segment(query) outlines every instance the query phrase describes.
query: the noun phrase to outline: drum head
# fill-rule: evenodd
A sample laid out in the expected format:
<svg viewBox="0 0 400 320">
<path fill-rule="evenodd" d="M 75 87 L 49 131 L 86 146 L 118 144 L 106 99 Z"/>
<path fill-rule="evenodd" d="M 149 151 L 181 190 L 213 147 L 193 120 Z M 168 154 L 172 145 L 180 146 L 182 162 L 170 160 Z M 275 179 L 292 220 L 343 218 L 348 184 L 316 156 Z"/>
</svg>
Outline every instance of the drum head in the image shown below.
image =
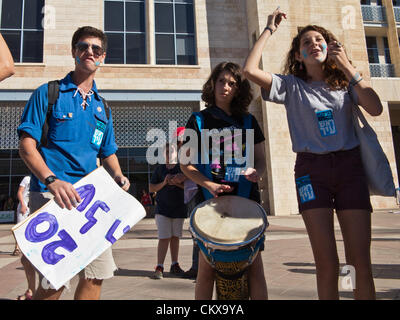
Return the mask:
<svg viewBox="0 0 400 320">
<path fill-rule="evenodd" d="M 196 207 L 192 215 L 191 222 L 191 226 L 194 232 L 208 242 L 213 242 L 223 244 L 236 244 L 251 241 L 264 232 L 266 227 L 266 214 L 262 207 L 254 201 L 238 196 L 223 196 L 216 198 L 210 199 L 202 203 Z"/>
</svg>

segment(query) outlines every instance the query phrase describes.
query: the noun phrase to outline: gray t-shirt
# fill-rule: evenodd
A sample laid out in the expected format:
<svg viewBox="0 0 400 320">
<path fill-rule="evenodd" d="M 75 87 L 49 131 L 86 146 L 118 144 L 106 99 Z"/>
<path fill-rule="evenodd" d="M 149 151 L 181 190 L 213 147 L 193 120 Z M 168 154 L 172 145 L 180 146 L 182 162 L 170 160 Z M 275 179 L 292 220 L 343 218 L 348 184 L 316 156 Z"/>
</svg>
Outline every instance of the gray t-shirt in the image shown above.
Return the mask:
<svg viewBox="0 0 400 320">
<path fill-rule="evenodd" d="M 347 90 L 332 90 L 323 82 L 314 82 L 308 83 L 299 78 L 292 75 L 284 75 L 272 74 L 272 85 L 269 97 L 266 91 L 262 88 L 262 95 L 263 99 L 269 101 L 285 105 L 292 144 L 292 148 L 294 152 L 307 152 L 321 154 L 342 150 L 348 150 L 354 148 L 360 144 L 355 132 L 352 119 L 352 105 L 358 101 L 357 96 L 353 90 L 350 94 Z"/>
</svg>

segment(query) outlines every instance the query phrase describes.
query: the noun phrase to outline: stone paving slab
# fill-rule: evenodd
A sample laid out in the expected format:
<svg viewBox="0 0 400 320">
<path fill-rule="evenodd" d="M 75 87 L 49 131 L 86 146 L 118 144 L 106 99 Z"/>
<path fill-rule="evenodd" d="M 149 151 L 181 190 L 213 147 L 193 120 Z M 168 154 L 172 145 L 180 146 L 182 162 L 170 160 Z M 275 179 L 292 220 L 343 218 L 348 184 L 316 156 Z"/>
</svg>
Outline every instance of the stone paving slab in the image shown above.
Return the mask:
<svg viewBox="0 0 400 320">
<path fill-rule="evenodd" d="M 119 268 L 114 278 L 104 281 L 101 300 L 194 300 L 195 281 L 171 277 L 166 271 L 164 279 L 158 280 L 152 279 L 156 259 L 157 239 L 157 232 L 154 219 L 144 219 L 113 246 L 114 258 Z M 318 300 L 316 286 L 315 266 L 307 234 L 301 216 L 290 216 L 288 217 L 268 217 L 270 224 L 266 236 L 266 246 L 262 254 L 265 274 L 268 287 L 269 299 L 274 300 Z M 373 213 L 372 244 L 371 248 L 373 265 L 373 272 L 378 299 L 391 300 L 400 300 L 400 214 L 387 211 L 381 211 Z M 10 231 L 12 225 L 0 225 L 0 299 L 14 299 L 26 290 L 26 282 L 22 266 L 18 258 L 10 255 L 14 248 L 14 239 Z M 192 251 L 192 241 L 188 228 L 188 221 L 186 221 L 180 247 L 179 261 L 182 268 L 186 270 L 190 268 Z M 339 227 L 336 220 L 335 227 L 337 239 L 337 244 L 341 267 L 344 266 L 344 249 Z M 71 282 L 72 289 L 63 293 L 61 300 L 72 300 L 77 281 L 77 276 Z M 341 288 L 340 298 L 345 300 L 352 299 L 352 293 Z M 168 252 L 165 264 L 165 268 L 168 272 L 171 260 Z"/>
</svg>

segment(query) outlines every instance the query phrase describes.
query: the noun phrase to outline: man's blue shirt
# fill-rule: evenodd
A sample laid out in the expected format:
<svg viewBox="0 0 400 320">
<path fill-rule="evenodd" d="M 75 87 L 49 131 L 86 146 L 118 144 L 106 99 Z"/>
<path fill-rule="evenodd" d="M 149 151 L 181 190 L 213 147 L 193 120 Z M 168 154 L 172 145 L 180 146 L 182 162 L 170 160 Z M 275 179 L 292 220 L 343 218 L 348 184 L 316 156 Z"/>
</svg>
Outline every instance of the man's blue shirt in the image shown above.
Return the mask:
<svg viewBox="0 0 400 320">
<path fill-rule="evenodd" d="M 89 173 L 97 168 L 96 157 L 104 158 L 114 154 L 117 150 L 113 128 L 111 112 L 108 120 L 105 111 L 105 107 L 99 95 L 94 80 L 92 90 L 94 94 L 87 98 L 87 104 L 85 108 L 82 107 L 83 99 L 72 79 L 72 72 L 60 81 L 59 97 L 53 108 L 49 121 L 49 126 L 47 138 L 47 146 L 40 147 L 40 152 L 46 164 L 58 178 L 73 184 Z M 46 83 L 35 90 L 26 105 L 22 116 L 21 123 L 17 130 L 19 135 L 24 131 L 35 139 L 39 146 L 42 134 L 42 130 L 46 117 L 48 105 L 48 84 Z M 36 177 L 32 175 L 30 191 L 42 192 L 47 191 L 46 186 L 39 181 Z"/>
</svg>

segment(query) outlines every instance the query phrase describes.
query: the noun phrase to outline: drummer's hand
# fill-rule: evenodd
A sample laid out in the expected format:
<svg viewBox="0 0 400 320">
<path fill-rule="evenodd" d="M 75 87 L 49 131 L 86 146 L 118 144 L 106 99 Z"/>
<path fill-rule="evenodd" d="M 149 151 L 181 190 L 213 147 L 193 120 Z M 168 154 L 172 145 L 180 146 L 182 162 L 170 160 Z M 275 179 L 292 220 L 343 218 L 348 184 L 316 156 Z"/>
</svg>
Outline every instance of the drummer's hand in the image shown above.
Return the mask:
<svg viewBox="0 0 400 320">
<path fill-rule="evenodd" d="M 245 170 L 242 171 L 242 173 L 245 177 L 247 180 L 257 183 L 260 178 L 259 174 L 258 174 L 256 169 L 254 168 L 250 168 L 250 167 Z"/>
<path fill-rule="evenodd" d="M 218 197 L 218 194 L 226 192 L 230 192 L 233 191 L 233 187 L 229 186 L 230 185 L 219 184 L 212 182 L 208 182 L 210 183 L 207 183 L 206 187 L 211 194 L 215 197 Z"/>
</svg>

